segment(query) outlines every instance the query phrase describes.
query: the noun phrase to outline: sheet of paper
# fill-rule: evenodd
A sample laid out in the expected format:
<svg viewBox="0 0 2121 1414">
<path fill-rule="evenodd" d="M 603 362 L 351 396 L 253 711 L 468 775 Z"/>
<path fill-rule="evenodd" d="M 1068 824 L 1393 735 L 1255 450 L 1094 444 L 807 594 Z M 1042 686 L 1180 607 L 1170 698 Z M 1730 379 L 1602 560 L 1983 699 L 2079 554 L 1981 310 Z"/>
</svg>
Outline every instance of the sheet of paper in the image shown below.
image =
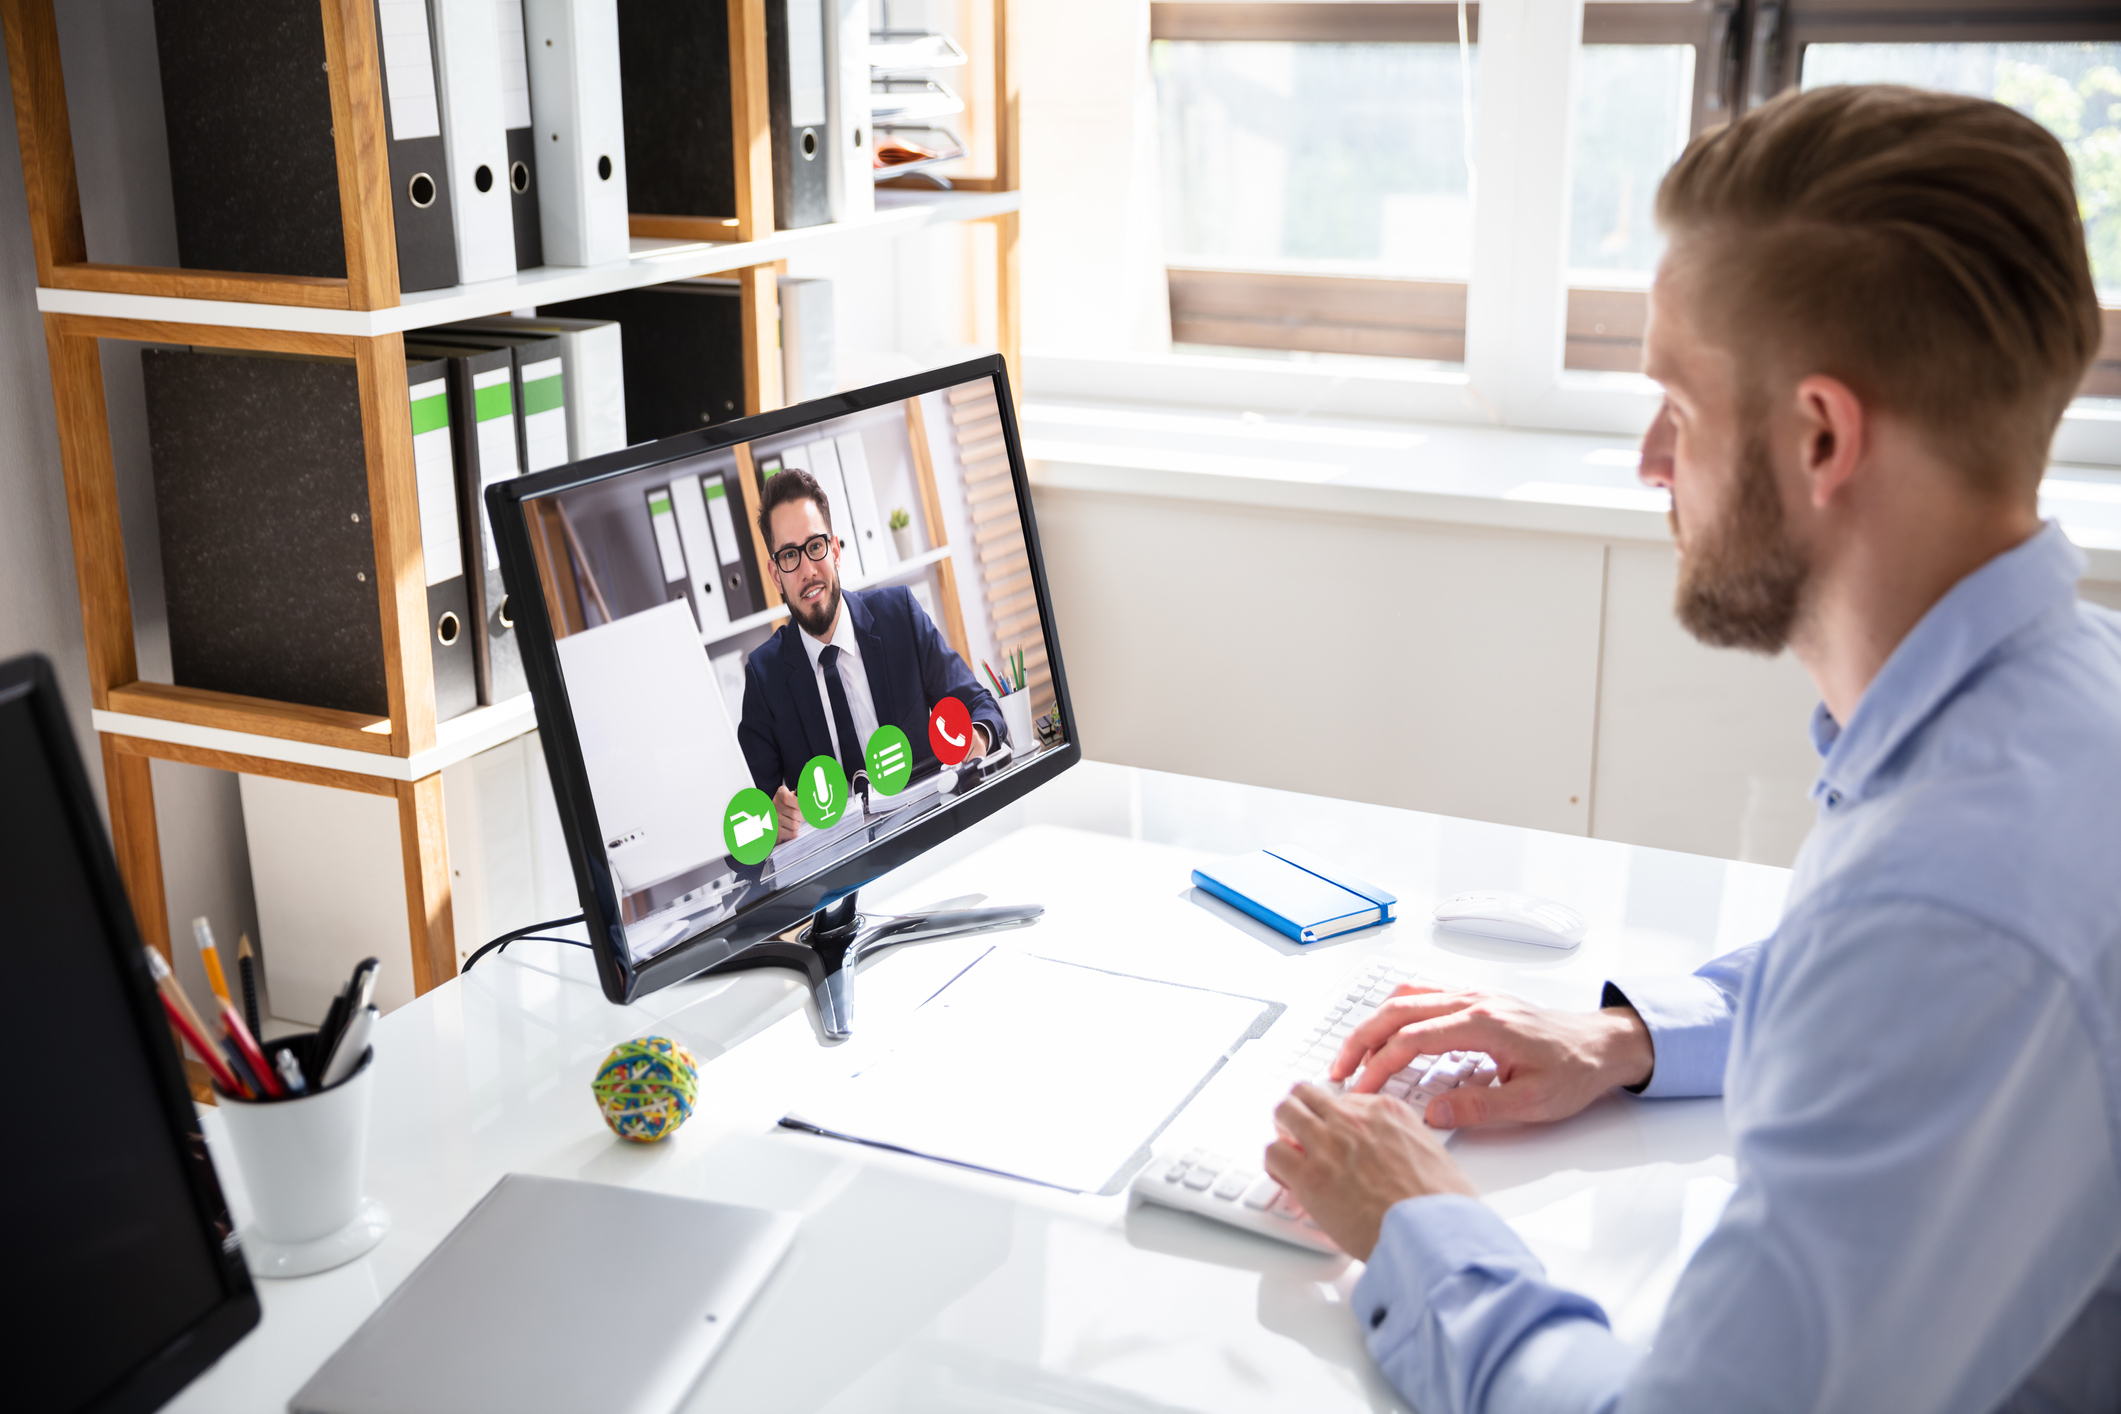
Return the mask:
<svg viewBox="0 0 2121 1414">
<path fill-rule="evenodd" d="M 1274 1002 L 1120 974 L 996 947 L 905 1020 L 867 1060 L 858 1060 L 791 1109 L 787 1123 L 1077 1191 L 1116 1193 L 1155 1137 L 1243 1041 L 1259 1034 L 1282 1009 Z"/>
</svg>

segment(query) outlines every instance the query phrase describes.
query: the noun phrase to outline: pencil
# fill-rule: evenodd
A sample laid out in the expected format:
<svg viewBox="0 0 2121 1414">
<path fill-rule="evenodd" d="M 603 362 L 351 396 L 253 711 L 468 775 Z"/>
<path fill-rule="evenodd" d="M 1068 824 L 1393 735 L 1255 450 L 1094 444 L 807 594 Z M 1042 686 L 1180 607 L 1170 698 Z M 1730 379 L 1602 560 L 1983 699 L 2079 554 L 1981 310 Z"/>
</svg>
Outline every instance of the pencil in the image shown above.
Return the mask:
<svg viewBox="0 0 2121 1414">
<path fill-rule="evenodd" d="M 287 1092 L 271 1063 L 267 1059 L 232 1004 L 223 1007 L 220 1017 L 224 1033 L 251 1071 L 257 1076 L 264 1094 L 272 1098 L 283 1098 Z"/>
<path fill-rule="evenodd" d="M 256 964 L 250 941 L 246 933 L 240 933 L 237 964 L 243 997 L 243 1014 L 254 1035 L 262 1035 L 262 1020 L 256 989 Z"/>
<path fill-rule="evenodd" d="M 250 1099 L 248 1091 L 223 1059 L 211 1040 L 211 1034 L 177 983 L 167 961 L 150 945 L 145 950 L 151 974 L 165 1007 L 202 1061 L 231 1094 Z"/>
<path fill-rule="evenodd" d="M 202 916 L 194 919 L 192 924 L 195 940 L 200 952 L 211 990 L 224 1006 L 233 1005 L 232 1000 L 219 960 L 209 920 Z"/>
<path fill-rule="evenodd" d="M 999 696 L 1006 696 L 1007 692 L 992 668 L 982 658 L 982 666 L 987 673 Z"/>
</svg>

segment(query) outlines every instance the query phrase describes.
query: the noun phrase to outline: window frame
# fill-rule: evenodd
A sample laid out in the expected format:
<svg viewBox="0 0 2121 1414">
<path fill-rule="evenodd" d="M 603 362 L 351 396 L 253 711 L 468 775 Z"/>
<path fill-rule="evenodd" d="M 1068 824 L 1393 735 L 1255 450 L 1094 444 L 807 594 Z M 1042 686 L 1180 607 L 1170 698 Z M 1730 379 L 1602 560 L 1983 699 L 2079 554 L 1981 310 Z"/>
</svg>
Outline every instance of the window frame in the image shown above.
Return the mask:
<svg viewBox="0 0 2121 1414">
<path fill-rule="evenodd" d="M 1635 368 L 1647 302 L 1643 291 L 1566 284 L 1566 241 L 1574 101 L 1582 44 L 1694 44 L 1696 49 L 1693 133 L 1766 101 L 1795 81 L 1805 45 L 1838 40 L 1962 41 L 2121 40 L 2121 15 L 2100 0 L 2047 0 L 2018 10 L 1992 0 L 1535 0 L 1468 4 L 1468 39 L 1482 44 L 1475 144 L 1477 171 L 1504 175 L 1480 184 L 1474 215 L 1474 269 L 1468 283 L 1166 265 L 1175 343 L 1207 317 L 1252 327 L 1230 356 L 1179 354 L 1108 359 L 1109 373 L 1071 356 L 1034 356 L 1035 382 L 1060 394 L 1273 406 L 1261 391 L 1289 383 L 1294 405 L 1322 407 L 1306 384 L 1334 390 L 1329 406 L 1360 414 L 1633 436 L 1649 422 L 1661 395 Z M 1257 0 L 1158 0 L 1150 5 L 1149 39 L 1296 42 L 1457 42 L 1455 0 L 1352 3 Z M 1243 348 L 1371 354 L 1384 340 L 1376 318 L 1349 318 L 1346 311 L 1388 295 L 1381 303 L 1426 311 L 1417 330 L 1430 350 L 1448 350 L 1454 332 L 1462 339 L 1464 369 L 1268 363 L 1234 352 Z M 2054 458 L 2121 465 L 2121 408 L 2079 398 L 2057 432 Z M 2121 396 L 2121 308 L 2109 308 L 2105 344 L 2085 393 L 2093 398 Z M 1463 326 L 1455 332 L 1442 315 L 1462 299 Z"/>
</svg>

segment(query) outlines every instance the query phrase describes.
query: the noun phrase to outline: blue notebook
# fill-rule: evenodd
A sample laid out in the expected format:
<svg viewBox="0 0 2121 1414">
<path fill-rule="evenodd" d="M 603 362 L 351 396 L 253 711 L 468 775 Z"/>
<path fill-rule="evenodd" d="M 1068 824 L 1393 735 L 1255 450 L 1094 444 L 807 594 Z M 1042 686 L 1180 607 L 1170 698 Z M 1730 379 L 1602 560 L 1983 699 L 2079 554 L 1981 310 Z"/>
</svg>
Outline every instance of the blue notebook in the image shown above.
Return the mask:
<svg viewBox="0 0 2121 1414">
<path fill-rule="evenodd" d="M 1193 883 L 1301 944 L 1394 921 L 1395 895 L 1334 868 L 1304 851 L 1281 849 L 1239 856 L 1193 872 Z"/>
</svg>

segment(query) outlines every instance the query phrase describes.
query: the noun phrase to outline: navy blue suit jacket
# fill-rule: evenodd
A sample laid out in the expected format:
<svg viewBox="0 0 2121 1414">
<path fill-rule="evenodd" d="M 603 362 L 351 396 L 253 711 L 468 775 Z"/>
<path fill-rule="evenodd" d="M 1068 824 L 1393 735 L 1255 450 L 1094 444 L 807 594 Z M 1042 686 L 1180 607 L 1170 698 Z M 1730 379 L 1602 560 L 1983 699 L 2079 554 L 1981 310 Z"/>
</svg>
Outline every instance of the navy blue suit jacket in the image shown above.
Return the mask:
<svg viewBox="0 0 2121 1414">
<path fill-rule="evenodd" d="M 931 706 L 945 695 L 957 697 L 996 748 L 1008 739 L 996 699 L 982 686 L 905 587 L 844 591 L 843 603 L 854 627 L 878 721 L 903 729 L 914 751 L 916 775 L 938 764 L 929 743 L 927 719 Z M 738 739 L 757 787 L 770 794 L 783 785 L 793 789 L 802 766 L 816 755 L 834 756 L 827 707 L 793 619 L 748 656 Z M 858 757 L 867 743 L 856 743 L 853 751 Z"/>
</svg>

